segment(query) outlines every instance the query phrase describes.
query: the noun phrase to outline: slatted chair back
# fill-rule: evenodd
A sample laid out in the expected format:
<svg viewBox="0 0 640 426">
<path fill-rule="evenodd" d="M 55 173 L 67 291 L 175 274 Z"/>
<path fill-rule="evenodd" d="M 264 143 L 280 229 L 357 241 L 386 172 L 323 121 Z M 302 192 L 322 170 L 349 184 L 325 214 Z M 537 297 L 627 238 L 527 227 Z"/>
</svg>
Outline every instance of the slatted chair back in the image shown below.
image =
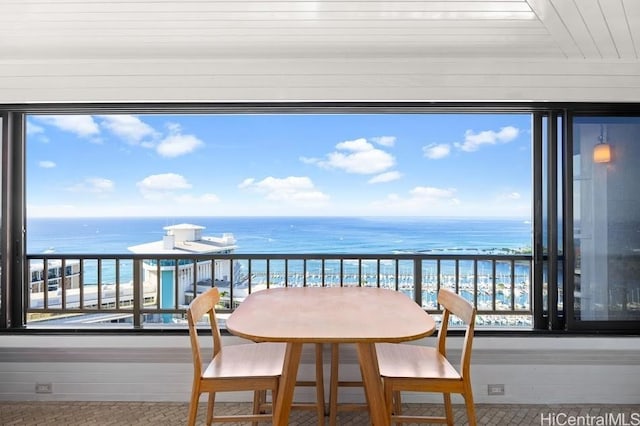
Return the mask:
<svg viewBox="0 0 640 426">
<path fill-rule="evenodd" d="M 438 349 L 441 354 L 446 357 L 446 344 L 450 319 L 451 315 L 458 317 L 465 325 L 465 333 L 460 363 L 460 373 L 463 378 L 469 378 L 471 361 L 472 345 L 475 325 L 476 309 L 474 306 L 461 296 L 450 290 L 442 288 L 438 294 L 438 303 L 443 307 L 443 311 L 441 327 L 438 336 Z"/>
<path fill-rule="evenodd" d="M 202 353 L 197 326 L 201 318 L 208 316 L 213 342 L 213 355 L 211 358 L 215 357 L 222 347 L 222 340 L 216 317 L 215 308 L 220 298 L 220 294 L 218 288 L 212 288 L 194 299 L 187 310 L 188 324 L 194 367 L 194 376 L 199 379 L 202 374 L 202 367 L 205 362 Z"/>
</svg>

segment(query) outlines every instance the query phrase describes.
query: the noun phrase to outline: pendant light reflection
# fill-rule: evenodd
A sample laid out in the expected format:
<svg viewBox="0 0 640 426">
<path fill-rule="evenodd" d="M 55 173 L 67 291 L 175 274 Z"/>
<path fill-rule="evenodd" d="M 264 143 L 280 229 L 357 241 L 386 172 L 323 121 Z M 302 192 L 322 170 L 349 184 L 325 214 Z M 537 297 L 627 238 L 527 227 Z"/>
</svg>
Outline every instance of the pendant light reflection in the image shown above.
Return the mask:
<svg viewBox="0 0 640 426">
<path fill-rule="evenodd" d="M 604 125 L 601 125 L 601 131 L 599 139 L 599 143 L 594 146 L 593 155 L 593 161 L 596 163 L 609 163 L 611 160 L 611 146 L 606 142 L 605 129 Z"/>
</svg>

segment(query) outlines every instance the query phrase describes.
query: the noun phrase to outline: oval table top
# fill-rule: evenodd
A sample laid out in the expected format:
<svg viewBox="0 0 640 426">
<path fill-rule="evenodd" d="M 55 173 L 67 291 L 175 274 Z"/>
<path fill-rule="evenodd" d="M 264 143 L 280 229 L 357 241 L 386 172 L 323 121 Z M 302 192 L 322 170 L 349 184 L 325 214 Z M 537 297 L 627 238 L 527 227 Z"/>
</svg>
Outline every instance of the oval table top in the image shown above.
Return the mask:
<svg viewBox="0 0 640 426">
<path fill-rule="evenodd" d="M 411 299 L 403 293 L 389 289 L 366 287 L 288 287 L 266 289 L 250 294 L 230 316 L 225 323 L 230 333 L 256 341 L 316 343 L 400 342 L 418 339 L 433 334 L 436 325 L 433 318 Z"/>
</svg>

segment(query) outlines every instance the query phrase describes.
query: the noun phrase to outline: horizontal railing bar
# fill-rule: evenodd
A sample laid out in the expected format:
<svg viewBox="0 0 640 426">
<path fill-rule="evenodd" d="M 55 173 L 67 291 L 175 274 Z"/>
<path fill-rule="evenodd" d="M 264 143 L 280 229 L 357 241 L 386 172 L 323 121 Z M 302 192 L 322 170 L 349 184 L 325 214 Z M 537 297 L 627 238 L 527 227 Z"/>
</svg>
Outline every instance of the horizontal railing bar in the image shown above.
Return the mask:
<svg viewBox="0 0 640 426">
<path fill-rule="evenodd" d="M 284 254 L 280 253 L 276 254 L 267 253 L 233 254 L 155 254 L 151 255 L 135 254 L 82 254 L 67 253 L 63 254 L 27 254 L 27 260 L 59 260 L 63 259 L 78 260 L 145 260 L 152 259 L 171 260 L 175 259 L 188 260 L 228 259 L 235 260 L 311 260 L 334 259 L 355 260 L 359 259 L 376 260 L 393 260 L 398 259 L 411 260 L 415 259 L 470 260 L 477 260 L 492 261 L 497 259 L 502 260 L 518 260 L 529 261 L 532 257 L 527 254 L 442 254 L 424 253 L 370 254 L 366 253 L 358 254 L 351 254 L 339 253 L 335 254 L 321 253 L 307 253 L 303 254 L 295 253 Z"/>
</svg>

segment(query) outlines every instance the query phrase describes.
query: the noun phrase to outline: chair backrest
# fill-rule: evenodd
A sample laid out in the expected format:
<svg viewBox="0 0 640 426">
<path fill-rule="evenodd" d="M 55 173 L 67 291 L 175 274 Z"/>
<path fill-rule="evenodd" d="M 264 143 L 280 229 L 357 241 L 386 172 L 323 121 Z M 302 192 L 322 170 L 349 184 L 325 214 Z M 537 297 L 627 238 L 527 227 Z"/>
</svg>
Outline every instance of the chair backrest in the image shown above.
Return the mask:
<svg viewBox="0 0 640 426">
<path fill-rule="evenodd" d="M 199 321 L 203 316 L 208 315 L 213 341 L 213 358 L 220 351 L 222 342 L 215 312 L 215 307 L 221 297 L 217 288 L 212 288 L 197 296 L 190 304 L 187 310 L 187 315 L 190 339 L 194 365 L 194 375 L 199 378 L 202 372 L 203 360 L 199 339 L 197 325 Z"/>
<path fill-rule="evenodd" d="M 461 296 L 450 290 L 442 288 L 438 294 L 438 303 L 443 307 L 443 311 L 441 327 L 438 336 L 438 347 L 441 354 L 446 357 L 446 340 L 448 329 L 450 314 L 454 315 L 464 322 L 466 327 L 460 364 L 460 373 L 462 377 L 469 377 L 472 343 L 474 332 L 476 309 L 474 306 Z"/>
</svg>

